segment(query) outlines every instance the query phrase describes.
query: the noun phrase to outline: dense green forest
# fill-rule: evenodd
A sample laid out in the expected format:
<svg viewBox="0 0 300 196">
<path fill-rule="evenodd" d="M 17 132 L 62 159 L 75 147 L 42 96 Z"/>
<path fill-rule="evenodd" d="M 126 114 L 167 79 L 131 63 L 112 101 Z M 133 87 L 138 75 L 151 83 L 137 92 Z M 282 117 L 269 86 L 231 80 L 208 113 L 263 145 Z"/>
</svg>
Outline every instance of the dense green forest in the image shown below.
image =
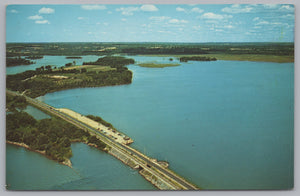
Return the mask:
<svg viewBox="0 0 300 196">
<path fill-rule="evenodd" d="M 83 65 L 94 65 L 105 66 L 109 66 L 113 68 L 118 68 L 122 67 L 126 65 L 134 64 L 135 63 L 134 59 L 131 59 L 120 56 L 108 56 L 100 58 L 97 61 L 93 62 L 83 62 Z"/>
<path fill-rule="evenodd" d="M 134 55 L 143 54 L 152 54 L 161 55 L 165 54 L 172 55 L 199 54 L 250 54 L 265 55 L 294 56 L 294 43 L 275 43 L 263 42 L 261 43 L 7 43 L 6 50 L 7 57 L 14 56 L 25 56 L 29 54 L 34 55 L 58 55 L 71 56 L 94 55 L 101 55 L 124 54 Z"/>
<path fill-rule="evenodd" d="M 12 96 L 8 94 L 6 94 L 6 107 L 7 111 L 13 112 L 16 111 L 16 108 L 21 109 L 25 109 L 28 104 L 27 105 L 26 99 L 22 96 Z"/>
<path fill-rule="evenodd" d="M 6 87 L 9 89 L 14 91 L 25 92 L 26 96 L 35 97 L 41 96 L 47 93 L 67 89 L 85 87 L 96 87 L 129 84 L 132 82 L 132 72 L 128 68 L 123 66 L 127 63 L 121 63 L 124 61 L 127 62 L 132 60 L 124 58 L 122 58 L 122 62 L 119 58 L 115 58 L 118 60 L 110 64 L 117 69 L 112 70 L 104 71 L 89 71 L 85 68 L 77 69 L 65 69 L 63 68 L 54 70 L 49 66 L 38 68 L 34 71 L 32 70 L 17 74 L 13 75 L 7 75 Z M 109 60 L 104 62 L 109 64 Z M 114 60 L 111 57 L 110 60 Z"/>
<path fill-rule="evenodd" d="M 21 73 L 13 75 L 7 75 L 7 88 L 14 91 L 25 92 L 26 95 L 32 97 L 36 97 L 44 95 L 47 93 L 62 90 L 74 88 L 87 87 L 93 87 L 110 86 L 117 85 L 130 84 L 132 79 L 132 72 L 125 67 L 121 70 L 116 70 L 101 72 L 92 71 L 88 72 L 83 68 L 81 71 L 76 69 L 70 70 L 46 71 L 28 71 Z M 57 76 L 65 77 L 67 78 L 56 78 Z"/>
<path fill-rule="evenodd" d="M 20 57 L 16 57 L 18 58 L 6 58 L 6 65 L 7 67 L 14 66 L 23 65 L 27 65 L 34 64 L 34 62 Z"/>
<path fill-rule="evenodd" d="M 27 113 L 19 110 L 24 108 L 24 101 L 23 97 L 17 96 L 7 95 L 7 106 L 10 106 L 9 112 L 6 116 L 6 137 L 7 141 L 22 143 L 24 143 L 30 147 L 33 150 L 45 151 L 45 154 L 52 159 L 57 161 L 62 162 L 68 159 L 72 156 L 71 146 L 71 142 L 75 141 L 94 144 L 98 149 L 103 150 L 107 146 L 95 137 L 69 123 L 58 118 L 53 117 L 50 119 L 37 120 Z"/>
</svg>

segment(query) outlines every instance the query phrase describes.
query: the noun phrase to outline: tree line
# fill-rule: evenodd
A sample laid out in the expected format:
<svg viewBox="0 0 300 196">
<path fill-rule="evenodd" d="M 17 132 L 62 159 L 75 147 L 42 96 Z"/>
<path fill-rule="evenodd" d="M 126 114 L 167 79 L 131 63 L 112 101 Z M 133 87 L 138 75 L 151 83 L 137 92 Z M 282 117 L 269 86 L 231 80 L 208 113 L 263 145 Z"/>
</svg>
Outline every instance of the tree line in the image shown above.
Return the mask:
<svg viewBox="0 0 300 196">
<path fill-rule="evenodd" d="M 24 92 L 26 89 L 26 95 L 32 97 L 36 97 L 41 96 L 47 93 L 66 89 L 86 87 L 96 87 L 129 84 L 132 82 L 132 72 L 126 67 L 118 67 L 117 70 L 103 71 L 105 72 L 88 71 L 84 68 L 80 69 L 82 70 L 76 69 L 66 70 L 62 68 L 61 69 L 53 70 L 49 67 L 47 68 L 27 71 L 13 75 L 7 75 L 6 86 L 9 89 L 15 91 Z M 47 76 L 55 75 L 59 75 L 68 74 L 68 79 L 60 80 L 62 79 L 55 79 Z"/>
<path fill-rule="evenodd" d="M 218 60 L 214 57 L 200 56 L 186 56 L 184 57 L 180 57 L 180 62 L 196 61 L 214 61 Z"/>
<path fill-rule="evenodd" d="M 114 129 L 113 125 L 110 123 L 102 119 L 101 117 L 92 115 L 86 115 L 86 117 L 90 118 L 90 119 L 100 123 L 107 127 L 113 128 Z"/>
<path fill-rule="evenodd" d="M 28 65 L 36 63 L 34 62 L 26 59 L 24 58 L 19 57 L 15 58 L 6 58 L 6 66 L 8 67 L 22 65 Z"/>
<path fill-rule="evenodd" d="M 283 55 L 294 56 L 294 42 L 280 43 L 265 43 L 260 43 L 38 43 L 40 44 L 32 43 L 8 43 L 6 47 L 6 57 L 25 56 L 28 54 L 43 55 L 73 56 L 92 55 L 101 55 L 126 54 L 134 55 L 143 54 L 182 54 L 180 55 L 189 54 L 250 54 L 273 55 Z M 104 50 L 110 47 L 114 47 L 114 50 Z M 40 48 L 37 51 L 36 48 Z"/>
<path fill-rule="evenodd" d="M 12 112 L 16 111 L 16 108 L 21 109 L 25 109 L 27 106 L 28 105 L 26 99 L 22 96 L 14 96 L 7 94 L 6 95 L 6 107 L 7 111 L 11 111 Z"/>
<path fill-rule="evenodd" d="M 83 62 L 83 65 L 94 65 L 105 66 L 109 66 L 113 68 L 120 68 L 126 65 L 134 64 L 135 63 L 134 59 L 122 57 L 123 56 L 107 56 L 105 57 L 99 58 L 97 61 L 93 62 Z"/>
<path fill-rule="evenodd" d="M 22 111 L 18 111 L 17 108 L 22 108 L 23 100 L 19 96 L 15 97 L 10 95 L 7 101 L 7 105 L 12 105 L 12 102 L 19 103 L 14 105 L 14 110 L 6 115 L 6 140 L 13 142 L 24 143 L 29 146 L 32 150 L 36 150 L 45 151 L 45 154 L 52 159 L 57 161 L 62 162 L 68 159 L 72 156 L 71 146 L 71 142 L 75 141 L 94 144 L 98 149 L 103 150 L 105 149 L 106 145 L 95 136 L 90 135 L 90 133 L 78 128 L 71 124 L 67 122 L 57 118 L 53 117 L 51 119 L 47 119 L 37 120 L 27 113 Z"/>
</svg>

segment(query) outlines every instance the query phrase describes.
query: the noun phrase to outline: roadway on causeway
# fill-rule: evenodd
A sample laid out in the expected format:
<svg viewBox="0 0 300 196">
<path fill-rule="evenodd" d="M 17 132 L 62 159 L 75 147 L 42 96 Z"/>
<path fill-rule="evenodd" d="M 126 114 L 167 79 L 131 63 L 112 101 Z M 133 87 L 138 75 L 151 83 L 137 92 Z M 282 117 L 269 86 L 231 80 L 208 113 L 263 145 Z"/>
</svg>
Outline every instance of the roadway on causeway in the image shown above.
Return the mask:
<svg viewBox="0 0 300 196">
<path fill-rule="evenodd" d="M 14 91 L 6 90 L 6 92 L 10 94 L 16 96 L 14 95 L 24 96 L 29 103 L 37 107 L 45 110 L 52 114 L 61 118 L 69 122 L 78 127 L 91 132 L 100 136 L 101 140 L 108 145 L 117 149 L 127 156 L 133 159 L 137 162 L 142 163 L 139 165 L 148 171 L 151 170 L 151 173 L 163 179 L 162 180 L 166 182 L 173 187 L 176 187 L 180 189 L 187 190 L 198 190 L 199 188 L 192 184 L 188 182 L 183 178 L 174 173 L 158 164 L 157 162 L 152 160 L 140 152 L 126 145 L 119 143 L 114 140 L 96 129 L 85 124 L 64 113 L 60 112 L 53 107 L 49 105 L 39 101 L 20 94 Z"/>
</svg>

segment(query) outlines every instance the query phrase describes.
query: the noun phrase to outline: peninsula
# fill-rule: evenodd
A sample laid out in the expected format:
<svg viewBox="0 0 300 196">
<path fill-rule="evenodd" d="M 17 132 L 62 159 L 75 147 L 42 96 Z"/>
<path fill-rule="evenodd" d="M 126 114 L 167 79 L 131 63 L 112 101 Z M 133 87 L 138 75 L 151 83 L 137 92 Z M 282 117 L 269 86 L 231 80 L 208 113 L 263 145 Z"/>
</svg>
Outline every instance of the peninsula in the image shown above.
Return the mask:
<svg viewBox="0 0 300 196">
<path fill-rule="evenodd" d="M 7 57 L 6 60 L 6 66 L 8 67 L 22 65 L 27 65 L 34 64 L 34 62 L 26 59 L 24 58 L 19 57 L 15 58 L 11 58 Z"/>
<path fill-rule="evenodd" d="M 22 92 L 31 97 L 36 97 L 44 95 L 48 93 L 67 89 L 85 87 L 95 87 L 119 85 L 130 84 L 132 80 L 132 72 L 124 66 L 135 62 L 133 59 L 129 59 L 122 57 L 103 57 L 105 58 L 100 58 L 95 62 L 90 62 L 86 63 L 82 66 L 73 66 L 69 67 L 53 68 L 49 65 L 40 67 L 35 70 L 25 71 L 25 72 L 13 75 L 7 75 L 7 88 L 11 90 L 16 91 Z"/>
<path fill-rule="evenodd" d="M 50 114 L 53 118 L 49 119 L 37 120 L 27 113 L 22 111 L 25 107 L 29 104 L 23 96 L 13 96 L 12 94 L 6 93 L 7 106 L 6 110 L 9 112 L 6 116 L 6 139 L 8 143 L 24 147 L 28 149 L 42 154 L 53 160 L 71 167 L 71 162 L 69 159 L 72 155 L 71 146 L 71 142 L 82 142 L 94 146 L 101 150 L 106 150 L 106 145 L 93 135 L 81 129 Z"/>
</svg>

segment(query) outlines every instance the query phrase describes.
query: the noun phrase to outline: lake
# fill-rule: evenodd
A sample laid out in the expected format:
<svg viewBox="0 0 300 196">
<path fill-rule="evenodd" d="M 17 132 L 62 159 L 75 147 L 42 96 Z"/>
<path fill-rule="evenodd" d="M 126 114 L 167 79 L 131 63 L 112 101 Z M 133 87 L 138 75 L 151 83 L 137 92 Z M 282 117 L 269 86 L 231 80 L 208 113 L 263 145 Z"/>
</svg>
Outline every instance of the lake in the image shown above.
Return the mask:
<svg viewBox="0 0 300 196">
<path fill-rule="evenodd" d="M 215 61 L 213 62 L 189 62 L 177 67 L 159 68 L 145 68 L 132 65 L 127 67 L 134 72 L 133 84 L 111 87 L 72 89 L 47 94 L 37 99 L 58 108 L 68 108 L 85 115 L 91 114 L 100 116 L 107 121 L 112 123 L 117 129 L 134 139 L 132 146 L 151 157 L 168 161 L 171 169 L 202 188 L 207 189 L 284 189 L 293 187 L 293 134 L 294 112 L 294 63 L 249 62 L 245 61 Z M 165 62 L 170 57 L 150 57 L 134 56 L 135 60 L 141 62 Z M 144 179 L 140 179 L 140 183 L 144 182 Z M 123 165 L 119 161 L 117 165 Z M 89 171 L 89 167 L 83 170 Z M 93 185 L 87 189 L 93 189 Z"/>
<path fill-rule="evenodd" d="M 8 67 L 6 69 L 6 74 L 14 74 L 23 72 L 27 70 L 34 70 L 42 66 L 52 65 L 54 67 L 61 67 L 68 63 L 73 63 L 74 60 L 77 66 L 78 65 L 82 65 L 83 61 L 84 62 L 96 61 L 99 57 L 100 56 L 92 55 L 82 56 L 82 59 L 66 59 L 66 56 L 49 56 L 45 55 L 42 59 L 29 60 L 35 62 L 35 64 L 28 65 L 24 65 Z"/>
<path fill-rule="evenodd" d="M 71 146 L 73 154 L 71 159 L 73 166 L 72 168 L 69 167 L 48 159 L 40 154 L 27 150 L 23 148 L 8 144 L 6 150 L 6 163 L 7 167 L 6 172 L 6 181 L 9 186 L 8 188 L 12 190 L 117 190 L 155 190 L 154 186 L 148 182 L 134 170 L 123 164 L 118 160 L 108 154 L 82 143 L 73 143 Z"/>
</svg>

